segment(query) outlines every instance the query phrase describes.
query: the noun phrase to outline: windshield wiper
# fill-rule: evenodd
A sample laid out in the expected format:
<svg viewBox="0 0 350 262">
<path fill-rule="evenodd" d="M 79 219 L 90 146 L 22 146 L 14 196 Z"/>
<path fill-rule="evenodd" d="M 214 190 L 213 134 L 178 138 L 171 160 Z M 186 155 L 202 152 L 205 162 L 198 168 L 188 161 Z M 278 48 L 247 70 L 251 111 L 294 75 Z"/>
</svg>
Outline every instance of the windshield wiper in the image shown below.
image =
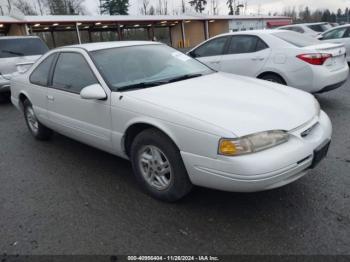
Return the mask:
<svg viewBox="0 0 350 262">
<path fill-rule="evenodd" d="M 188 74 L 173 78 L 168 80 L 167 83 L 171 83 L 180 81 L 189 79 L 199 77 L 204 75 L 199 73 L 197 74 Z"/>
<path fill-rule="evenodd" d="M 7 53 L 19 56 L 24 56 L 24 54 L 20 52 L 18 52 L 7 50 L 2 50 L 3 53 Z"/>
<path fill-rule="evenodd" d="M 118 91 L 126 91 L 138 89 L 142 89 L 157 86 L 168 83 L 166 82 L 168 81 L 153 81 L 151 82 L 143 82 L 129 85 L 123 86 L 118 88 Z"/>
<path fill-rule="evenodd" d="M 180 81 L 193 78 L 199 77 L 203 75 L 204 74 L 186 74 L 188 75 L 184 75 L 177 77 L 176 77 L 169 79 L 156 81 L 144 82 L 134 84 L 123 86 L 118 88 L 118 91 L 126 91 L 138 89 L 142 89 L 152 87 L 166 84 Z"/>
</svg>

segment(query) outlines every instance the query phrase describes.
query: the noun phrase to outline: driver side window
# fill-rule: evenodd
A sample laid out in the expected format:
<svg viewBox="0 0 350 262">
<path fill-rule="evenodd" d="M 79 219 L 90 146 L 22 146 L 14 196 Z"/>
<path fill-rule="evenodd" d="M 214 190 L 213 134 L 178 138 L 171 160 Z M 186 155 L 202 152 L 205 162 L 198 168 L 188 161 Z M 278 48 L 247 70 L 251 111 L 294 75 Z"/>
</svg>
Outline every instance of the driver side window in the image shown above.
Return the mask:
<svg viewBox="0 0 350 262">
<path fill-rule="evenodd" d="M 194 51 L 194 56 L 197 57 L 205 57 L 221 55 L 223 54 L 224 50 L 228 37 L 219 37 L 221 38 L 216 38 L 206 43 L 195 50 Z"/>
<path fill-rule="evenodd" d="M 82 89 L 90 85 L 97 84 L 98 82 L 96 78 L 90 68 L 84 57 L 80 54 L 72 52 L 65 53 L 61 53 L 58 58 L 54 73 L 52 84 L 52 87 L 55 88 L 66 91 L 79 94 Z"/>
</svg>

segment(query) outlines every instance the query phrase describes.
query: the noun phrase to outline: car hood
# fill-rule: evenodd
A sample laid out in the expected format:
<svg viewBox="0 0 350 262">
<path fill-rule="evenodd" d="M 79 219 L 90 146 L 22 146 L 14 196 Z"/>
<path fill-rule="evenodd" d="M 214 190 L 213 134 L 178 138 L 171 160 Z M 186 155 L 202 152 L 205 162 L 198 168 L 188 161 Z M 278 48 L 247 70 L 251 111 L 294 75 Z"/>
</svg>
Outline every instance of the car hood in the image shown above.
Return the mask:
<svg viewBox="0 0 350 262">
<path fill-rule="evenodd" d="M 258 132 L 272 130 L 284 130 L 289 131 L 298 127 L 311 120 L 316 114 L 317 110 L 313 96 L 307 93 L 288 87 L 261 80 L 224 73 L 215 73 L 209 75 L 174 83 L 164 85 L 151 88 L 125 92 L 124 96 L 144 101 L 165 108 L 173 110 L 177 112 L 211 124 L 229 131 L 233 133 L 237 136 L 242 136 Z"/>
</svg>

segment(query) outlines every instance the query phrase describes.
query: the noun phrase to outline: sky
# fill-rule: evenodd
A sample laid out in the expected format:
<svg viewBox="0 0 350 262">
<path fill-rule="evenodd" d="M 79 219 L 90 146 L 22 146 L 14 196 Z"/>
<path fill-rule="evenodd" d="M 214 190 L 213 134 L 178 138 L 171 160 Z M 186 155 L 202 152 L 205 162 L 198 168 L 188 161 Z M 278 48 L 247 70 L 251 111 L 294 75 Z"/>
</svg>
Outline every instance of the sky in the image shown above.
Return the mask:
<svg viewBox="0 0 350 262">
<path fill-rule="evenodd" d="M 328 8 L 335 11 L 339 8 L 343 9 L 348 6 L 350 7 L 350 0 L 241 0 L 241 3 L 247 1 L 248 5 L 247 9 L 246 14 L 257 14 L 259 9 L 261 14 L 267 14 L 270 12 L 282 12 L 284 8 L 289 7 L 295 6 L 297 10 L 303 6 L 309 6 L 312 10 L 317 8 L 322 9 Z M 99 0 L 85 0 L 85 5 L 88 13 L 93 14 L 97 14 L 98 10 Z M 135 15 L 139 14 L 139 10 L 142 4 L 142 0 L 130 0 L 131 7 L 130 8 L 130 14 Z M 227 14 L 228 11 L 226 5 L 227 0 L 219 0 L 219 14 Z M 169 6 L 171 10 L 173 8 L 178 9 L 181 4 L 181 0 L 168 0 Z M 155 2 L 156 4 L 157 0 L 149 0 Z M 207 1 L 210 3 L 210 0 Z"/>
</svg>

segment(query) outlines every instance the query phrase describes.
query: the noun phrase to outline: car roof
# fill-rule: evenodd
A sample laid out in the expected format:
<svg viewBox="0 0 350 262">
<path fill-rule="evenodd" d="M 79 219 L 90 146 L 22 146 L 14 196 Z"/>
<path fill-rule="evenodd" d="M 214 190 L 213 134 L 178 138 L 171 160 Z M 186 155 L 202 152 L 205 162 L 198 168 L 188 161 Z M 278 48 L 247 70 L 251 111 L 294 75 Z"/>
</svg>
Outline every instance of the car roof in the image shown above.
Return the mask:
<svg viewBox="0 0 350 262">
<path fill-rule="evenodd" d="M 231 35 L 256 35 L 267 34 L 271 34 L 284 31 L 286 32 L 290 32 L 289 30 L 285 30 L 267 29 L 261 29 L 259 30 L 251 30 L 243 31 L 231 32 L 223 34 L 216 36 L 217 37 Z"/>
<path fill-rule="evenodd" d="M 76 48 L 80 48 L 84 49 L 88 51 L 94 51 L 113 48 L 127 47 L 145 45 L 158 45 L 162 44 L 158 42 L 144 41 L 112 41 L 110 42 L 104 42 L 88 43 L 84 44 L 72 45 L 58 48 L 56 49 Z"/>
</svg>

